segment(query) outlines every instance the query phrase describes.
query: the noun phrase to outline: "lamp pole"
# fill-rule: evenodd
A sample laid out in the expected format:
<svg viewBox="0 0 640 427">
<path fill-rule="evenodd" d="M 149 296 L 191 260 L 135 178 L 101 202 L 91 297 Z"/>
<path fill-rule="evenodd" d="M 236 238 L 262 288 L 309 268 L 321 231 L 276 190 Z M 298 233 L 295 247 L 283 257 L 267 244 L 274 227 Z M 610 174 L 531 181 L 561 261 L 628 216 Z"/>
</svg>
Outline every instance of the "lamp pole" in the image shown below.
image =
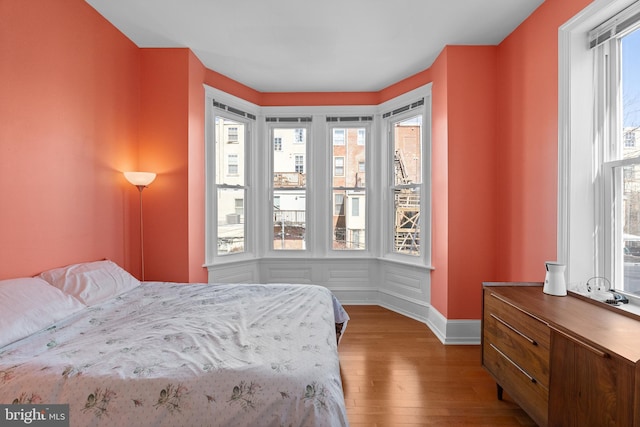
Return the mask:
<svg viewBox="0 0 640 427">
<path fill-rule="evenodd" d="M 136 185 L 139 191 L 139 199 L 140 213 L 139 217 L 140 227 L 140 241 L 141 263 L 141 280 L 144 281 L 145 279 L 144 256 L 144 241 L 143 218 L 143 211 L 142 192 L 146 185 Z"/>
<path fill-rule="evenodd" d="M 145 281 L 144 242 L 143 217 L 143 212 L 142 191 L 155 180 L 156 174 L 151 172 L 124 172 L 125 178 L 132 184 L 137 187 L 139 194 L 140 218 L 139 216 L 140 228 L 140 248 L 141 260 L 140 258 L 141 266 L 141 280 Z"/>
</svg>

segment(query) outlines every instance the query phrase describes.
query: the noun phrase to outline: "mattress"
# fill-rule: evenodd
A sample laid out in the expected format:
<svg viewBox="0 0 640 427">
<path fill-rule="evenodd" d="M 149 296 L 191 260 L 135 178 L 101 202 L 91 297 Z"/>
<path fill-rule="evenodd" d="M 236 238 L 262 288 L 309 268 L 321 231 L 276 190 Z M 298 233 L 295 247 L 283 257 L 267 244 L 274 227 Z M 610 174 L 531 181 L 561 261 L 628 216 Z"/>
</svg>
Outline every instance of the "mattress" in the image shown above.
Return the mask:
<svg viewBox="0 0 640 427">
<path fill-rule="evenodd" d="M 103 303 L 89 307 L 41 331 L 0 349 L 0 404 L 69 404 L 69 421 L 73 426 L 348 426 L 340 374 L 335 324 L 346 323 L 348 315 L 327 288 L 311 285 L 226 285 L 148 282 Z"/>
</svg>

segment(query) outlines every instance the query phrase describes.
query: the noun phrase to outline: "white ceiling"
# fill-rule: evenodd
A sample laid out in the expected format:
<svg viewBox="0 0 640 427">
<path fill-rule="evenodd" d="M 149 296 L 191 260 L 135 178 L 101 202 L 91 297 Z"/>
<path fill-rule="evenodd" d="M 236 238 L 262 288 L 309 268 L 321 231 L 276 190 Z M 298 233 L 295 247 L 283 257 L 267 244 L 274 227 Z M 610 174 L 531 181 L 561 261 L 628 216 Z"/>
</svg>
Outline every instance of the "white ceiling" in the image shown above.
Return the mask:
<svg viewBox="0 0 640 427">
<path fill-rule="evenodd" d="M 189 47 L 206 67 L 262 92 L 377 91 L 430 67 L 445 45 L 497 45 L 541 4 L 542 0 L 299 0 L 85 0 L 139 47 Z"/>
</svg>

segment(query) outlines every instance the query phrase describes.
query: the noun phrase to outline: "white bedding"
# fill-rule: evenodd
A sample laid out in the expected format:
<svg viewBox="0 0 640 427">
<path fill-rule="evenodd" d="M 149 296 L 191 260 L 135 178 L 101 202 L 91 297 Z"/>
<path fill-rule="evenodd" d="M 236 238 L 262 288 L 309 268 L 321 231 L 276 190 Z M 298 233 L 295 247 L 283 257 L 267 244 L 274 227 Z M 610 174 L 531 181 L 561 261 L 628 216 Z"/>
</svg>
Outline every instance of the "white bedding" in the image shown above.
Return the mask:
<svg viewBox="0 0 640 427">
<path fill-rule="evenodd" d="M 45 330 L 0 349 L 0 403 L 70 403 L 70 426 L 348 426 L 341 381 L 334 324 L 348 320 L 348 316 L 326 288 L 309 285 L 231 285 L 181 284 L 152 282 L 146 283 L 107 302 L 91 307 Z"/>
</svg>

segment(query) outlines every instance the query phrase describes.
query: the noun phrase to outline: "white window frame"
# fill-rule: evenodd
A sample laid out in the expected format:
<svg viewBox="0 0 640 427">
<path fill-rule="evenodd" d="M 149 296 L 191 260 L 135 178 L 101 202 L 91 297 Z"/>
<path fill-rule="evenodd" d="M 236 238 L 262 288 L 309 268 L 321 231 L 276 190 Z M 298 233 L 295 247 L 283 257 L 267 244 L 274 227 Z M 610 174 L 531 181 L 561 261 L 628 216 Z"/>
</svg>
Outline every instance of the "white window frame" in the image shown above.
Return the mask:
<svg viewBox="0 0 640 427">
<path fill-rule="evenodd" d="M 332 221 L 329 225 L 327 233 L 329 244 L 328 250 L 332 255 L 343 254 L 349 254 L 349 256 L 369 256 L 374 250 L 375 244 L 369 240 L 372 235 L 369 231 L 372 221 L 376 220 L 369 215 L 372 193 L 369 180 L 365 179 L 364 187 L 359 187 L 357 181 L 354 187 L 333 187 L 333 177 L 347 177 L 348 172 L 348 154 L 344 156 L 333 156 L 333 146 L 348 146 L 349 130 L 358 129 L 358 136 L 363 132 L 365 141 L 373 139 L 372 132 L 372 123 L 367 121 L 352 121 L 346 119 L 338 124 L 332 123 L 327 125 L 327 133 L 330 137 L 327 144 L 328 149 L 333 163 L 331 171 L 328 175 L 330 179 L 328 183 L 330 193 L 329 196 L 333 203 L 332 212 L 333 216 L 339 215 L 335 212 L 334 190 L 344 190 L 345 210 L 344 215 L 348 217 L 351 211 L 349 191 L 358 191 L 358 198 L 365 197 L 364 205 L 360 207 L 364 209 L 364 219 L 365 227 L 362 231 L 365 241 L 364 248 L 360 249 L 333 249 L 333 236 L 335 232 Z M 373 144 L 359 144 L 357 140 L 357 145 L 364 146 L 365 159 L 364 166 L 365 178 L 367 175 L 367 165 L 372 156 L 371 148 Z M 335 166 L 337 158 L 343 158 L 342 175 L 337 175 Z M 344 138 L 341 143 L 335 144 L 335 130 L 341 131 Z M 345 240 L 349 240 L 348 230 L 345 229 Z M 360 173 L 359 165 L 355 171 L 355 173 Z M 360 193 L 364 190 L 364 194 Z"/>
<path fill-rule="evenodd" d="M 383 154 L 382 165 L 384 190 L 384 211 L 382 228 L 384 232 L 382 257 L 393 261 L 424 266 L 431 268 L 431 177 L 431 84 L 428 84 L 380 106 L 383 113 L 381 128 L 382 146 L 387 148 Z M 394 150 L 392 132 L 392 123 L 410 118 L 419 114 L 422 114 L 421 157 L 420 171 L 422 176 L 420 190 L 420 252 L 419 256 L 399 253 L 394 250 L 395 213 L 393 192 L 395 175 L 394 166 Z M 394 111 L 403 110 L 408 106 L 413 106 L 421 98 L 424 104 L 393 115 Z"/>
<path fill-rule="evenodd" d="M 255 216 L 252 210 L 259 204 L 256 203 L 255 180 L 259 174 L 253 173 L 255 167 L 252 147 L 256 145 L 257 125 L 256 120 L 257 110 L 255 105 L 213 88 L 205 86 L 205 231 L 205 253 L 204 266 L 211 266 L 236 262 L 256 257 L 257 242 L 255 238 Z M 238 169 L 244 172 L 244 185 L 239 188 L 244 190 L 244 251 L 238 253 L 218 254 L 218 234 L 217 192 L 220 187 L 216 183 L 216 173 L 218 167 L 225 167 L 216 160 L 215 145 L 215 125 L 214 120 L 217 115 L 244 124 L 246 134 L 244 138 L 245 147 L 244 152 L 244 164 Z M 252 114 L 252 118 L 242 117 L 231 112 L 213 106 L 214 100 L 222 104 L 231 106 L 235 109 Z M 235 186 L 224 186 L 230 188 Z"/>
<path fill-rule="evenodd" d="M 633 0 L 596 0 L 559 28 L 559 71 L 558 86 L 559 90 L 558 199 L 558 228 L 557 255 L 558 261 L 567 264 L 567 282 L 570 289 L 580 290 L 591 277 L 602 276 L 612 279 L 615 288 L 615 258 L 622 256 L 622 249 L 613 239 L 611 216 L 611 169 L 605 166 L 605 162 L 611 158 L 610 141 L 615 140 L 622 141 L 615 106 L 610 116 L 603 101 L 608 95 L 617 93 L 615 85 L 608 87 L 597 79 L 604 74 L 604 63 L 598 60 L 598 56 L 606 47 L 591 49 L 587 42 L 588 32 L 631 5 Z M 607 72 L 615 72 L 616 54 L 610 50 L 611 60 Z M 616 96 L 609 98 L 615 103 L 620 103 Z M 629 297 L 639 302 L 639 298 Z"/>
<path fill-rule="evenodd" d="M 305 174 L 306 179 L 303 196 L 305 205 L 305 232 L 304 247 L 301 249 L 275 249 L 273 246 L 273 239 L 274 197 L 273 168 L 274 164 L 274 152 L 272 149 L 268 160 L 268 164 L 266 168 L 268 174 L 266 178 L 268 185 L 268 211 L 270 214 L 267 221 L 263 220 L 261 224 L 268 224 L 267 228 L 264 233 L 265 245 L 264 252 L 270 257 L 299 257 L 308 256 L 309 252 L 309 245 L 313 240 L 313 236 L 308 232 L 309 228 L 309 222 L 312 215 L 309 208 L 311 173 L 314 169 L 309 162 L 313 158 L 310 152 L 312 132 L 311 131 L 311 123 L 268 122 L 265 127 L 265 133 L 270 140 L 275 140 L 274 129 L 293 129 L 294 133 L 294 138 L 293 145 L 299 145 L 305 143 L 305 141 L 298 141 L 298 133 L 299 129 L 306 129 L 306 139 L 305 153 L 291 153 L 294 160 L 294 171 Z M 301 156 L 303 170 L 298 172 L 298 164 L 297 159 Z"/>
</svg>

